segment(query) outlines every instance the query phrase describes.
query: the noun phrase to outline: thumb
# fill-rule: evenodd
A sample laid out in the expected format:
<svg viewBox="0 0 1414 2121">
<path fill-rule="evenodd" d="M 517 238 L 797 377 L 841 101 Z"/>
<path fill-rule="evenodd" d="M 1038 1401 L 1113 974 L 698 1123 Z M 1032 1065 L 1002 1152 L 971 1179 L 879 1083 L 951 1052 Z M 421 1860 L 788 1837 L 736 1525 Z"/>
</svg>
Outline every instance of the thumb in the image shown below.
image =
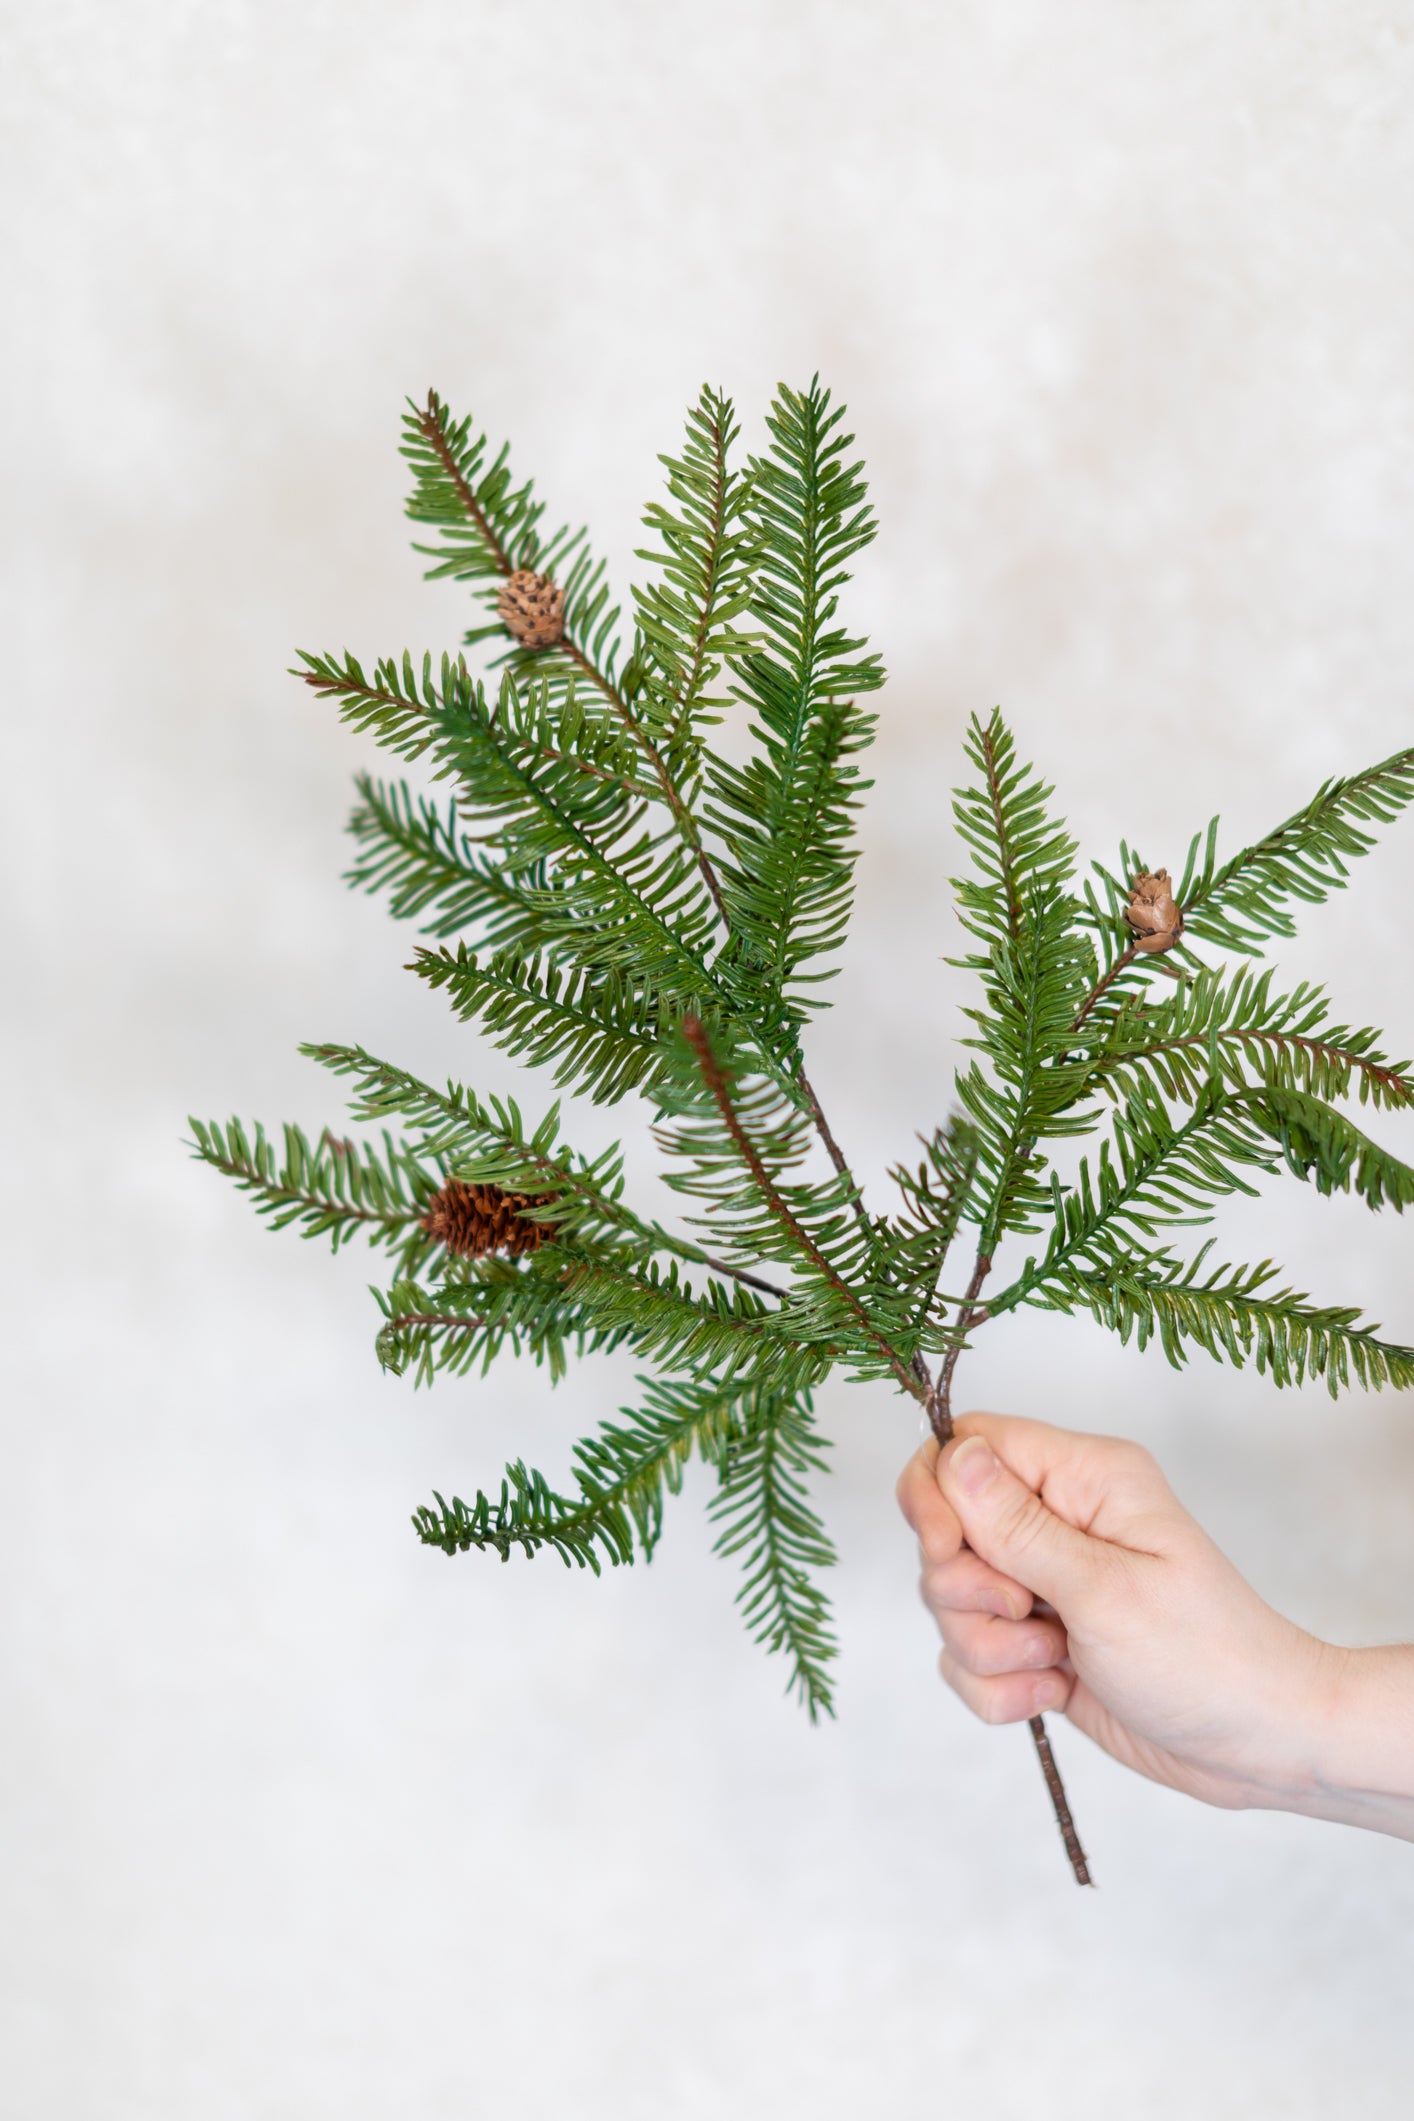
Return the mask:
<svg viewBox="0 0 1414 2121">
<path fill-rule="evenodd" d="M 1055 1514 L 1032 1489 L 1012 1471 L 981 1436 L 965 1436 L 941 1453 L 936 1465 L 936 1482 L 958 1516 L 967 1545 L 986 1562 L 1044 1599 L 1062 1616 L 1096 1586 L 1107 1559 L 1104 1542 L 1090 1537 Z"/>
</svg>

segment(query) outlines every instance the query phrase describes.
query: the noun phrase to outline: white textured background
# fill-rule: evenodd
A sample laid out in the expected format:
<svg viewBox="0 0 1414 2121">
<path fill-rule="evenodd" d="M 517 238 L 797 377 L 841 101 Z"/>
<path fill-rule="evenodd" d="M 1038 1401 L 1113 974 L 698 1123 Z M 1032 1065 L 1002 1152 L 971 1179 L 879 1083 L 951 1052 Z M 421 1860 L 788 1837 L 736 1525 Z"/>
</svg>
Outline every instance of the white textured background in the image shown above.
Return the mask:
<svg viewBox="0 0 1414 2121">
<path fill-rule="evenodd" d="M 347 0 L 280 6 L 236 0 L 7 0 L 3 22 L 7 617 L 4 805 L 7 1455 L 0 1504 L 6 1642 L 3 1786 L 3 2105 L 26 2121 L 372 2121 L 394 2116 L 755 2117 L 1392 2117 L 1408 2113 L 1414 1848 L 1293 1820 L 1211 1814 L 1127 1778 L 1061 1728 L 1058 1743 L 1102 1891 L 1070 1886 L 1025 1735 L 974 1726 L 941 1690 L 891 1487 L 915 1421 L 883 1392 L 831 1395 L 842 1718 L 811 1733 L 740 1629 L 692 1485 L 653 1569 L 602 1582 L 420 1551 L 406 1514 L 435 1485 L 466 1489 L 521 1449 L 555 1474 L 575 1432 L 619 1402 L 623 1373 L 587 1368 L 552 1401 L 534 1372 L 421 1395 L 377 1373 L 364 1260 L 264 1236 L 243 1200 L 182 1157 L 185 1112 L 336 1117 L 332 1088 L 292 1052 L 299 1037 L 359 1038 L 413 1066 L 502 1088 L 514 1075 L 399 969 L 409 935 L 338 884 L 350 771 L 369 753 L 283 673 L 297 644 L 375 652 L 454 641 L 461 593 L 420 584 L 400 517 L 399 406 L 430 383 L 515 442 L 553 506 L 592 519 L 623 580 L 639 508 L 704 376 L 756 411 L 773 381 L 821 370 L 849 400 L 884 525 L 856 594 L 891 667 L 854 942 L 811 1072 L 871 1174 L 946 1102 L 962 990 L 949 970 L 947 789 L 966 712 L 1002 702 L 1095 854 L 1126 832 L 1162 861 L 1217 807 L 1235 839 L 1287 815 L 1322 778 L 1410 742 L 1414 91 L 1409 8 L 1357 0 L 1271 4 L 678 0 Z M 1330 1403 L 1205 1366 L 1180 1378 L 1078 1324 L 1011 1321 L 970 1359 L 965 1397 L 1141 1435 L 1267 1596 L 1337 1640 L 1414 1632 L 1414 1411 L 1387 1398 Z M 1410 1052 L 1414 833 L 1407 824 L 1288 955 Z M 1298 1279 L 1414 1335 L 1410 1229 L 1290 1188 L 1228 1220 L 1234 1250 L 1278 1250 Z"/>
</svg>

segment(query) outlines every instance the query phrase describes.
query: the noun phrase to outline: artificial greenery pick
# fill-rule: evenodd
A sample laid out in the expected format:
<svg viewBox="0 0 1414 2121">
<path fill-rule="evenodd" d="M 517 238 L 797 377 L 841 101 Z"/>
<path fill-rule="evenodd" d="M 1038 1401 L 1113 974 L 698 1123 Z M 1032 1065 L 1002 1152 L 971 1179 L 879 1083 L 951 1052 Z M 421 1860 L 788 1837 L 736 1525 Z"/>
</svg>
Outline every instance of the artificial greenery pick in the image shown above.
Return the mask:
<svg viewBox="0 0 1414 2121">
<path fill-rule="evenodd" d="M 360 779 L 350 880 L 422 930 L 412 969 L 495 1042 L 581 1096 L 646 1112 L 691 1236 L 629 1206 L 617 1149 L 585 1159 L 563 1137 L 558 1103 L 538 1119 L 456 1083 L 441 1091 L 355 1046 L 303 1049 L 352 1085 L 354 1118 L 398 1127 L 377 1143 L 195 1123 L 195 1152 L 250 1192 L 269 1222 L 342 1243 L 361 1233 L 393 1258 L 376 1346 L 384 1366 L 426 1381 L 525 1353 L 560 1377 L 571 1353 L 627 1347 L 647 1366 L 636 1404 L 577 1445 L 568 1488 L 515 1461 L 495 1489 L 417 1509 L 416 1536 L 442 1552 L 546 1550 L 594 1572 L 650 1554 L 693 1451 L 715 1471 L 718 1550 L 740 1558 L 742 1611 L 813 1717 L 831 1709 L 829 1607 L 815 1577 L 834 1557 L 806 1487 L 824 1460 L 811 1397 L 833 1369 L 914 1397 L 946 1441 L 955 1364 L 980 1329 L 1022 1306 L 1077 1311 L 1181 1364 L 1189 1347 L 1270 1373 L 1274 1384 L 1414 1384 L 1414 1350 L 1384 1343 L 1352 1307 L 1313 1304 L 1266 1263 L 1232 1267 L 1175 1251 L 1172 1233 L 1209 1220 L 1214 1202 L 1277 1169 L 1399 1209 L 1414 1198 L 1414 1174 L 1336 1107 L 1353 1093 L 1373 1109 L 1414 1103 L 1414 1076 L 1379 1052 L 1379 1033 L 1335 1023 L 1318 987 L 1283 988 L 1248 962 L 1294 932 L 1294 906 L 1322 900 L 1414 793 L 1414 748 L 1337 782 L 1256 845 L 1220 862 L 1214 823 L 1194 839 L 1177 884 L 1122 843 L 1116 868 L 1078 877 L 1075 845 L 998 713 L 971 723 L 954 815 L 973 866 L 955 884 L 979 988 L 953 1112 L 897 1170 L 891 1210 L 867 1204 L 807 1073 L 801 1043 L 846 936 L 872 694 L 885 673 L 837 616 L 848 565 L 876 530 L 851 438 L 819 381 L 775 398 L 764 455 L 739 459 L 733 405 L 704 388 L 647 522 L 649 575 L 625 628 L 583 531 L 545 531 L 534 489 L 433 393 L 404 420 L 411 518 L 429 532 L 430 575 L 466 581 L 481 611 L 465 643 L 491 651 L 489 685 L 461 654 L 377 662 L 306 654 L 300 674 L 352 724 L 447 787 L 442 802 L 400 780 Z M 1039 1716 L 1031 1724 L 1076 1877 L 1089 1878 Z M 713 749 L 709 733 L 729 713 L 750 721 L 733 760 Z M 1058 1170 L 1073 1137 L 1099 1142 Z"/>
</svg>

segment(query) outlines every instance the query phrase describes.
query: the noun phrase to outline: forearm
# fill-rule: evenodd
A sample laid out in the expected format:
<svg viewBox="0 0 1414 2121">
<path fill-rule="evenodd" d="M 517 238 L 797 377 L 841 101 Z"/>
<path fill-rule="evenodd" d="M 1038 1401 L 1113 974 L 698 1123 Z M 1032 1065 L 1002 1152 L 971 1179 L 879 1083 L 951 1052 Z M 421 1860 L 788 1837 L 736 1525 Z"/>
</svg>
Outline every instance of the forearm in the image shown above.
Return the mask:
<svg viewBox="0 0 1414 2121">
<path fill-rule="evenodd" d="M 1329 1650 L 1328 1679 L 1315 1707 L 1309 1739 L 1309 1771 L 1298 1788 L 1272 1793 L 1265 1801 L 1273 1806 L 1414 1841 L 1414 1645 Z"/>
</svg>

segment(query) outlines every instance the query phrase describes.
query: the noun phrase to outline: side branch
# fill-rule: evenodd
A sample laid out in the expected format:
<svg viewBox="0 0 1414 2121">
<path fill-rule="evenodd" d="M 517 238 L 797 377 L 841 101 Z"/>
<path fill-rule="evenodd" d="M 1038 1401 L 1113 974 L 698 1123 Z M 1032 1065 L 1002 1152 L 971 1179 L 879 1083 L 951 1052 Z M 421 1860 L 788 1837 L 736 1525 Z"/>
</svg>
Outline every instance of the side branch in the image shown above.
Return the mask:
<svg viewBox="0 0 1414 2121">
<path fill-rule="evenodd" d="M 790 1301 L 790 1292 L 752 1273 L 702 1253 L 699 1262 L 718 1273 L 771 1296 L 784 1304 Z M 684 1256 L 689 1248 L 683 1247 Z"/>
<path fill-rule="evenodd" d="M 402 1312 L 388 1318 L 383 1331 L 396 1332 L 406 1328 L 447 1329 L 468 1334 L 485 1329 L 492 1323 L 484 1317 L 461 1313 L 423 1312 Z"/>
<path fill-rule="evenodd" d="M 567 634 L 556 646 L 602 692 L 651 765 L 672 814 L 694 854 L 722 924 L 728 925 L 724 900 L 714 866 L 701 842 L 699 833 L 662 758 L 623 696 L 622 691 Z M 494 530 L 448 444 L 440 417 L 442 406 L 435 392 L 429 392 L 428 404 L 415 415 L 420 432 L 436 454 L 467 515 L 485 542 L 499 571 L 507 577 L 515 571 L 512 559 Z"/>
<path fill-rule="evenodd" d="M 797 1074 L 797 1083 L 807 1102 L 813 1122 L 838 1174 L 849 1186 L 851 1207 L 873 1248 L 875 1240 L 863 1202 L 861 1190 L 831 1129 L 823 1109 L 802 1065 Z"/>
<path fill-rule="evenodd" d="M 704 578 L 710 585 L 716 582 L 718 563 L 725 535 L 728 482 L 726 453 L 729 443 L 722 419 L 718 416 L 711 422 L 713 474 L 711 521 L 712 527 L 705 557 Z M 696 695 L 707 660 L 707 645 L 711 630 L 712 592 L 711 588 L 703 599 L 693 639 L 692 662 L 675 695 L 675 705 L 680 715 L 685 713 Z"/>
<path fill-rule="evenodd" d="M 1139 945 L 1137 941 L 1129 945 L 1102 976 L 1086 997 L 1070 1028 L 1072 1033 L 1079 1028 L 1090 1011 L 1101 998 L 1117 975 L 1133 961 L 1138 953 Z"/>
<path fill-rule="evenodd" d="M 1000 866 L 1007 902 L 1008 929 L 1014 941 L 1019 936 L 1022 922 L 1022 913 L 1010 843 L 1007 834 L 1005 814 L 1001 798 L 1000 778 L 990 727 L 982 729 L 980 739 L 987 787 L 1000 859 Z"/>
<path fill-rule="evenodd" d="M 979 1250 L 972 1278 L 959 1312 L 956 1336 L 945 1355 L 936 1380 L 925 1402 L 930 1423 L 941 1445 L 952 1437 L 951 1384 L 966 1334 L 986 1319 L 988 1312 L 976 1302 L 992 1266 L 992 1254 Z M 1086 996 L 1069 1028 L 1072 1036 L 1115 978 L 1138 954 L 1139 944 L 1136 939 L 1116 959 Z M 993 781 L 992 755 L 989 745 L 986 749 L 989 788 Z M 1002 832 L 1002 817 L 997 805 L 997 826 L 999 839 Z M 1069 1057 L 1063 1053 L 1057 1058 L 1062 1065 Z M 1025 1152 L 1029 1155 L 1032 1144 L 1026 1143 Z"/>
<path fill-rule="evenodd" d="M 567 633 L 556 646 L 603 694 L 650 765 L 672 815 L 693 854 L 720 921 L 726 928 L 730 925 L 719 880 L 710 857 L 702 843 L 696 824 L 656 745 L 632 711 L 618 686 L 595 663 Z"/>
<path fill-rule="evenodd" d="M 436 392 L 429 389 L 427 405 L 416 413 L 417 424 L 424 438 L 437 456 L 463 507 L 484 540 L 500 573 L 509 576 L 514 570 L 513 563 L 482 508 L 447 442 L 440 416 L 444 408 Z"/>
<path fill-rule="evenodd" d="M 704 1081 L 737 1150 L 775 1218 L 797 1248 L 832 1287 L 885 1358 L 902 1387 L 916 1398 L 926 1397 L 919 1378 L 875 1326 L 861 1302 L 815 1244 L 777 1190 L 754 1143 L 750 1140 L 735 1111 L 726 1079 L 710 1045 L 704 1026 L 695 1015 L 683 1019 L 682 1031 L 692 1049 Z"/>
<path fill-rule="evenodd" d="M 1213 1037 L 1219 1045 L 1226 1043 L 1293 1048 L 1332 1068 L 1345 1068 L 1356 1073 L 1393 1104 L 1414 1104 L 1414 1077 L 1327 1039 L 1282 1029 L 1238 1025 L 1220 1028 L 1216 1033 L 1198 1032 L 1155 1041 L 1131 1052 L 1118 1052 L 1101 1058 L 1092 1065 L 1091 1080 L 1097 1080 L 1128 1062 L 1197 1047 L 1207 1047 Z"/>
<path fill-rule="evenodd" d="M 420 715 L 430 722 L 434 722 L 438 711 L 416 696 L 405 696 L 387 684 L 364 683 L 356 687 L 336 672 L 332 675 L 326 670 L 314 669 L 295 672 L 319 697 L 349 698 L 354 696 L 371 708 L 381 707 Z M 576 772 L 643 802 L 655 801 L 656 791 L 645 783 L 598 765 L 592 761 L 537 741 L 533 745 L 536 757 Z M 440 711 L 447 712 L 444 701 Z"/>
</svg>

